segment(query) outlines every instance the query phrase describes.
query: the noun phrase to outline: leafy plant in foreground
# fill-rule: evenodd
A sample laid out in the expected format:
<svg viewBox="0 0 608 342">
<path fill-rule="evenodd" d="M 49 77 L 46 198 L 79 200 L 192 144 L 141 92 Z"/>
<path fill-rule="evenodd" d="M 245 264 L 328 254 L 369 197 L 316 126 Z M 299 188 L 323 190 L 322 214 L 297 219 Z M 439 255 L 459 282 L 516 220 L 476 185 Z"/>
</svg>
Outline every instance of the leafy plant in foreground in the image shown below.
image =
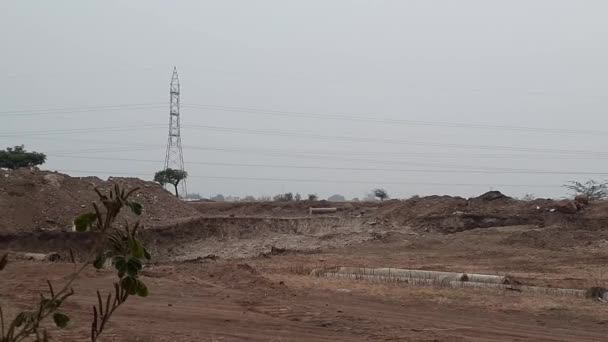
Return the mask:
<svg viewBox="0 0 608 342">
<path fill-rule="evenodd" d="M 114 227 L 114 222 L 123 207 L 128 207 L 135 215 L 142 215 L 142 205 L 128 199 L 137 189 L 126 191 L 115 185 L 106 196 L 99 189 L 95 189 L 104 211 L 97 203 L 93 203 L 94 212 L 82 214 L 74 220 L 74 229 L 79 232 L 90 232 L 95 235 L 95 241 L 88 255 L 80 265 L 74 259 L 70 250 L 70 255 L 75 266 L 74 271 L 68 276 L 65 284 L 57 292 L 47 279 L 48 293 L 40 293 L 40 300 L 32 310 L 18 313 L 13 320 L 6 324 L 1 305 L 0 309 L 0 342 L 16 342 L 26 340 L 45 342 L 50 340 L 47 329 L 41 327 L 41 323 L 51 315 L 57 328 L 65 328 L 70 320 L 69 316 L 59 310 L 67 298 L 74 294 L 72 285 L 82 272 L 90 265 L 98 269 L 103 268 L 108 261 L 116 269 L 118 278 L 112 291 L 108 292 L 107 296 L 102 296 L 101 292 L 97 291 L 97 304 L 93 306 L 93 319 L 90 337 L 91 341 L 97 341 L 116 309 L 132 295 L 144 297 L 148 296 L 148 289 L 139 277 L 145 261 L 152 257 L 137 237 L 139 222 L 130 227 L 126 220 L 123 227 Z M 0 271 L 7 265 L 7 253 L 0 260 Z"/>
</svg>

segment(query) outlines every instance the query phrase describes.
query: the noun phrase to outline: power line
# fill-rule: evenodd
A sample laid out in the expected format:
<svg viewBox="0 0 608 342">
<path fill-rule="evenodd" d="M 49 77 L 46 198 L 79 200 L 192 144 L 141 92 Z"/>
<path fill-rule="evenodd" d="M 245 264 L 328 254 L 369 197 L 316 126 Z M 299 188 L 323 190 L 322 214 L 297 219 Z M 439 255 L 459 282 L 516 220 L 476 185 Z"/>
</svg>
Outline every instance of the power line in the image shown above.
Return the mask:
<svg viewBox="0 0 608 342">
<path fill-rule="evenodd" d="M 227 147 L 203 147 L 199 146 L 185 145 L 185 149 L 203 150 L 225 152 L 252 154 L 282 157 L 294 157 L 310 159 L 336 161 L 336 160 L 345 161 L 392 165 L 413 165 L 413 163 L 405 163 L 397 161 L 374 160 L 359 158 L 346 158 L 342 155 L 354 154 L 369 155 L 410 155 L 428 157 L 440 157 L 444 156 L 451 157 L 491 158 L 531 158 L 539 160 L 547 159 L 552 160 L 600 160 L 607 159 L 608 156 L 558 156 L 536 155 L 502 155 L 490 154 L 486 155 L 464 154 L 442 154 L 407 152 L 398 152 L 394 153 L 378 152 L 361 153 L 357 151 L 320 151 L 300 150 L 295 153 L 289 150 L 244 148 L 240 147 L 235 148 Z M 96 148 L 76 150 L 54 150 L 46 152 L 48 153 L 61 153 L 96 152 L 100 153 L 107 152 L 120 152 L 154 150 L 162 148 L 156 145 L 127 142 L 123 142 L 117 143 L 97 140 L 85 139 L 58 139 L 38 137 L 28 137 L 32 139 L 50 141 L 60 141 L 86 143 L 98 143 L 105 144 L 109 146 L 121 146 L 121 148 Z M 460 167 L 477 169 L 481 167 L 471 166 L 421 163 L 414 163 L 420 166 L 455 167 Z M 125 148 L 124 145 L 135 146 L 140 146 L 137 148 Z M 483 167 L 486 169 L 494 169 L 505 170 L 505 168 L 491 168 Z M 320 156 L 309 154 L 322 154 Z"/>
<path fill-rule="evenodd" d="M 143 103 L 141 104 L 132 104 L 110 105 L 99 106 L 77 107 L 61 108 L 20 110 L 6 111 L 0 112 L 0 117 L 12 117 L 48 115 L 82 113 L 104 111 L 129 110 L 137 110 L 146 109 L 161 108 L 161 103 Z M 164 103 L 162 107 L 166 106 Z"/>
<path fill-rule="evenodd" d="M 543 174 L 566 175 L 608 175 L 608 172 L 566 171 L 555 171 L 533 170 L 529 171 L 521 170 L 451 170 L 417 169 L 401 169 L 379 168 L 336 167 L 297 165 L 273 164 L 252 164 L 236 163 L 214 162 L 202 162 L 190 161 L 189 164 L 220 166 L 243 167 L 281 168 L 296 169 L 334 170 L 347 171 L 378 171 L 401 172 L 414 172 L 437 173 L 468 173 L 491 174 Z M 158 163 L 158 160 L 153 160 L 126 158 L 112 158 L 66 155 L 48 155 L 53 157 L 79 159 L 104 160 Z"/>
<path fill-rule="evenodd" d="M 68 153 L 80 153 L 84 152 L 91 153 L 108 153 L 121 152 L 142 151 L 160 149 L 165 149 L 165 147 L 160 147 L 155 148 L 148 147 L 130 148 L 123 148 L 125 147 L 117 148 L 98 148 L 80 149 L 68 151 L 45 151 L 45 155 L 52 155 L 55 153 L 59 154 Z"/>
<path fill-rule="evenodd" d="M 189 125 L 181 127 L 209 130 L 213 131 L 249 134 L 304 138 L 322 140 L 326 140 L 373 143 L 380 143 L 419 146 L 442 147 L 446 147 L 470 149 L 515 151 L 545 153 L 577 154 L 596 155 L 601 155 L 608 156 L 608 152 L 603 152 L 584 150 L 572 150 L 502 146 L 466 144 L 444 143 L 399 140 L 375 138 L 365 138 L 346 136 L 329 136 L 317 134 L 297 132 L 292 131 L 288 132 L 235 128 L 218 126 L 198 125 Z M 103 127 L 93 127 L 77 129 L 37 131 L 25 131 L 14 133 L 4 133 L 0 132 L 0 137 L 8 137 L 30 135 L 76 134 L 83 133 L 118 131 L 129 131 L 143 129 L 158 128 L 163 126 L 159 124 L 150 124 L 146 125 Z"/>
<path fill-rule="evenodd" d="M 560 187 L 555 185 L 523 184 L 500 184 L 464 183 L 450 183 L 428 182 L 396 182 L 381 180 L 383 181 L 355 181 L 347 180 L 313 179 L 291 178 L 252 177 L 236 177 L 226 176 L 204 175 L 188 175 L 192 178 L 219 179 L 258 181 L 270 181 L 293 182 L 323 183 L 360 184 L 372 184 L 376 185 L 380 184 L 393 185 L 416 185 L 439 186 L 446 186 L 469 187 L 473 186 L 496 187 L 514 187 L 537 188 L 555 188 Z M 71 172 L 91 174 L 129 175 L 134 175 L 138 176 L 142 175 L 146 175 L 150 174 L 146 172 L 136 173 L 127 173 L 100 171 L 72 170 L 58 169 L 57 172 Z"/>
<path fill-rule="evenodd" d="M 36 131 L 6 132 L 0 132 L 0 137 L 28 136 L 29 135 L 56 135 L 73 134 L 92 133 L 99 132 L 122 131 L 136 131 L 142 129 L 146 129 L 159 128 L 164 127 L 164 125 L 158 124 L 149 124 L 145 125 L 124 126 L 99 127 L 93 127 L 73 129 L 42 130 Z"/>
<path fill-rule="evenodd" d="M 251 154 L 267 156 L 278 156 L 293 157 L 316 160 L 333 161 L 361 162 L 366 163 L 370 163 L 376 165 L 393 165 L 416 166 L 439 167 L 441 168 L 452 167 L 468 169 L 483 169 L 483 168 L 467 165 L 468 166 L 444 164 L 429 163 L 409 162 L 390 161 L 365 159 L 355 158 L 351 158 L 320 156 L 301 155 L 289 153 L 288 154 L 282 153 L 267 152 L 259 151 L 260 152 L 225 148 L 201 147 L 191 147 L 192 149 L 214 151 Z M 491 167 L 485 169 L 492 170 L 523 171 L 527 171 L 522 169 L 500 168 Z M 127 160 L 135 160 L 130 158 Z"/>
<path fill-rule="evenodd" d="M 291 111 L 267 109 L 244 107 L 204 104 L 188 104 L 181 106 L 185 108 L 205 109 L 229 112 L 247 113 L 251 114 L 319 119 L 355 121 L 360 122 L 422 126 L 448 127 L 455 128 L 467 128 L 497 130 L 516 131 L 521 131 L 545 133 L 601 135 L 607 135 L 608 131 L 596 130 L 569 129 L 559 128 L 547 128 L 523 126 L 497 125 L 485 124 L 450 122 L 439 122 L 416 120 L 411 120 L 384 118 L 379 118 L 372 116 L 363 116 L 355 114 L 323 114 L 300 111 Z M 84 107 L 72 107 L 62 108 L 18 110 L 0 112 L 0 117 L 6 117 L 13 116 L 20 117 L 44 115 L 56 115 L 93 112 L 102 111 L 135 110 L 163 108 L 165 104 L 157 103 L 142 103 L 140 104 L 126 104 Z"/>
<path fill-rule="evenodd" d="M 408 156 L 431 157 L 454 157 L 500 159 L 509 159 L 526 158 L 558 160 L 595 160 L 608 158 L 608 156 L 603 157 L 599 156 L 590 157 L 572 156 L 556 156 L 540 155 L 518 154 L 481 154 L 445 153 L 419 152 L 396 152 L 376 151 L 372 152 L 341 150 L 301 150 L 261 149 L 264 151 L 276 152 L 286 154 L 300 153 L 309 154 L 332 155 L 336 155 L 340 156 L 347 155 L 380 156 L 378 155 L 397 156 Z M 256 149 L 246 148 L 236 148 L 232 150 L 251 151 L 256 151 Z M 204 149 L 217 150 L 223 150 L 226 148 L 210 148 L 212 147 Z M 188 148 L 195 148 L 197 147 L 185 146 Z"/>
<path fill-rule="evenodd" d="M 395 125 L 393 124 L 423 126 L 445 127 L 458 128 L 467 128 L 514 131 L 540 132 L 545 133 L 607 135 L 608 131 L 592 130 L 583 130 L 552 128 L 548 128 L 521 126 L 497 125 L 468 123 L 446 122 L 439 122 L 412 120 L 381 118 L 370 116 L 363 116 L 348 114 L 322 114 L 298 111 L 284 111 L 242 107 L 226 106 L 203 104 L 187 104 L 182 107 L 189 108 L 196 108 L 222 111 L 274 116 L 293 117 L 332 120 L 340 120 L 377 123 Z"/>
<path fill-rule="evenodd" d="M 293 153 L 308 154 L 335 155 L 341 156 L 346 155 L 371 155 L 376 156 L 380 155 L 397 156 L 443 157 L 452 157 L 500 159 L 525 159 L 532 158 L 538 160 L 589 160 L 608 159 L 608 155 L 604 156 L 582 156 L 578 155 L 566 156 L 555 156 L 544 154 L 535 155 L 531 154 L 495 154 L 497 153 L 485 154 L 449 153 L 417 152 L 408 151 L 404 152 L 370 151 L 371 152 L 346 150 L 306 150 L 298 149 L 294 150 L 274 149 L 265 148 L 263 149 L 257 149 L 238 147 L 201 147 L 189 145 L 185 145 L 184 148 L 223 151 L 227 150 L 244 152 L 251 151 L 275 152 L 287 155 L 293 155 Z M 72 139 L 40 137 L 28 137 L 29 139 L 64 142 L 97 143 L 112 146 L 144 146 L 141 148 L 125 148 L 113 149 L 101 148 L 78 150 L 45 151 L 48 153 L 69 153 L 85 151 L 95 152 L 128 151 L 144 150 L 162 148 L 156 145 L 136 143 L 132 142 L 114 142 L 86 139 Z"/>
<path fill-rule="evenodd" d="M 375 138 L 363 138 L 347 136 L 329 136 L 317 134 L 294 132 L 285 132 L 265 130 L 234 128 L 218 126 L 198 125 L 187 125 L 186 127 L 195 128 L 213 131 L 228 132 L 248 134 L 267 135 L 316 139 L 321 140 L 328 140 L 371 143 L 402 144 L 414 146 L 449 147 L 458 148 L 492 150 L 521 151 L 527 151 L 543 153 L 559 153 L 580 154 L 603 155 L 607 155 L 608 152 L 602 152 L 582 150 L 567 150 L 557 149 L 535 148 L 530 148 L 506 146 L 479 145 L 467 144 L 441 143 L 410 141 Z"/>
<path fill-rule="evenodd" d="M 332 161 L 360 162 L 367 163 L 371 163 L 377 165 L 409 165 L 433 167 L 439 167 L 443 168 L 448 167 L 454 167 L 468 169 L 479 169 L 502 170 L 519 170 L 517 169 L 508 168 L 488 167 L 484 168 L 475 166 L 465 165 L 467 166 L 447 164 L 411 162 L 389 161 L 372 159 L 356 158 L 347 158 L 339 156 L 314 156 L 303 154 L 286 153 L 276 152 L 266 152 L 260 151 L 232 149 L 228 148 L 200 147 L 189 147 L 193 149 L 216 151 L 240 153 L 252 154 L 268 156 L 293 157 L 317 160 Z"/>
</svg>

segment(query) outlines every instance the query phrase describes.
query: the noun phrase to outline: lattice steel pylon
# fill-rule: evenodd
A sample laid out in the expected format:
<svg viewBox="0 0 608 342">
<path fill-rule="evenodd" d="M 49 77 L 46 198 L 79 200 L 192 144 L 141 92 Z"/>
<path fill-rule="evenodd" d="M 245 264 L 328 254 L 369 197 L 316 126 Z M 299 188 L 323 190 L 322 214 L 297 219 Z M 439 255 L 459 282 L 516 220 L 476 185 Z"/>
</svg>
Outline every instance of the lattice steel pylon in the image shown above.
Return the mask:
<svg viewBox="0 0 608 342">
<path fill-rule="evenodd" d="M 165 165 L 165 169 L 169 168 L 184 171 L 184 164 L 180 130 L 180 86 L 179 79 L 176 67 L 174 68 L 170 85 L 170 111 L 169 132 L 166 152 Z M 178 185 L 180 197 L 185 198 L 187 195 L 187 186 L 185 178 Z"/>
</svg>

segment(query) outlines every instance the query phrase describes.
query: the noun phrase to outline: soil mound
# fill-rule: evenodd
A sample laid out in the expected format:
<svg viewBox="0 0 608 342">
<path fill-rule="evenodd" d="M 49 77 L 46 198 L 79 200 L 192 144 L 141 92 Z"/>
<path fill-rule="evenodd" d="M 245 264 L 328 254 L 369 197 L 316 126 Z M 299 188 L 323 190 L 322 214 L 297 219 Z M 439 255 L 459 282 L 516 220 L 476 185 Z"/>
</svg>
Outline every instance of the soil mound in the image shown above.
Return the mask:
<svg viewBox="0 0 608 342">
<path fill-rule="evenodd" d="M 541 227 L 558 224 L 565 224 L 587 228 L 604 226 L 608 225 L 608 202 L 602 201 L 591 203 L 583 208 L 579 209 L 575 206 L 574 212 L 563 213 L 556 209 L 559 203 L 549 199 L 538 199 L 531 201 L 525 201 L 513 199 L 497 191 L 491 191 L 480 196 L 468 199 L 448 196 L 430 196 L 382 204 L 374 214 L 381 218 L 387 219 L 395 225 L 410 226 L 420 230 L 448 233 L 463 231 L 471 229 L 519 225 L 533 225 Z"/>
<path fill-rule="evenodd" d="M 499 191 L 489 191 L 475 198 L 477 200 L 488 201 L 492 201 L 500 199 L 509 199 L 511 198 L 503 194 Z"/>
<path fill-rule="evenodd" d="M 370 224 L 394 227 L 408 226 L 418 230 L 448 233 L 464 231 L 472 229 L 520 225 L 530 225 L 540 227 L 556 225 L 577 227 L 583 229 L 594 229 L 608 227 L 608 201 L 594 201 L 588 204 L 581 201 L 572 201 L 571 210 L 560 209 L 560 201 L 549 199 L 521 200 L 512 198 L 498 191 L 490 191 L 479 196 L 467 199 L 453 196 L 437 196 L 415 197 L 405 200 L 396 199 L 380 202 L 332 202 L 320 201 L 310 202 L 306 201 L 292 202 L 249 202 L 245 203 L 225 202 L 195 202 L 190 204 L 206 217 L 299 217 L 308 216 L 308 207 L 336 207 L 338 212 L 326 215 L 339 218 L 355 218 L 365 220 Z"/>
<path fill-rule="evenodd" d="M 176 198 L 158 184 L 135 178 L 120 178 L 112 177 L 105 181 L 95 177 L 71 177 L 65 174 L 54 172 L 24 169 L 17 170 L 0 170 L 0 234 L 26 233 L 36 231 L 62 231 L 71 230 L 73 219 L 78 215 L 92 210 L 91 203 L 98 198 L 93 189 L 97 187 L 103 190 L 107 190 L 115 183 L 130 189 L 137 187 L 141 189 L 133 195 L 135 200 L 141 203 L 144 207 L 144 213 L 141 218 L 141 222 L 146 226 L 154 226 L 181 219 L 199 215 L 198 211 Z M 127 218 L 132 214 L 124 212 Z"/>
</svg>

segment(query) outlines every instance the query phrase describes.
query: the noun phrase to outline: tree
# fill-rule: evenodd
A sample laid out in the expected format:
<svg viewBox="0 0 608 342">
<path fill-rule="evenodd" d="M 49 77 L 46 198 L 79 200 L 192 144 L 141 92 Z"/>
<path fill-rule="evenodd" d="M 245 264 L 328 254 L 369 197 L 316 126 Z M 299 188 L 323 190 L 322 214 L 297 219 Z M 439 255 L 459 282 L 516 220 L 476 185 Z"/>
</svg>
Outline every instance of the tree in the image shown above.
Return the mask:
<svg viewBox="0 0 608 342">
<path fill-rule="evenodd" d="M 287 193 L 283 194 L 279 194 L 275 195 L 273 199 L 274 201 L 283 202 L 289 202 L 294 200 L 294 196 L 293 193 Z"/>
<path fill-rule="evenodd" d="M 601 182 L 591 179 L 584 183 L 575 181 L 571 181 L 563 185 L 566 188 L 572 191 L 574 196 L 581 195 L 585 196 L 590 200 L 599 200 L 604 199 L 608 197 L 608 181 Z"/>
<path fill-rule="evenodd" d="M 182 180 L 186 179 L 188 175 L 186 171 L 179 170 L 168 168 L 161 171 L 156 172 L 154 177 L 154 181 L 160 183 L 163 187 L 167 184 L 172 184 L 175 189 L 175 193 L 176 197 L 179 197 L 178 189 L 178 185 Z"/>
<path fill-rule="evenodd" d="M 225 197 L 221 194 L 218 194 L 210 198 L 210 200 L 218 202 L 223 202 L 225 201 Z"/>
<path fill-rule="evenodd" d="M 333 202 L 345 202 L 346 200 L 344 196 L 337 194 L 331 196 L 326 200 Z"/>
<path fill-rule="evenodd" d="M 97 290 L 97 303 L 93 305 L 93 319 L 89 330 L 91 342 L 97 341 L 115 311 L 131 296 L 147 297 L 149 290 L 139 276 L 145 262 L 150 260 L 151 256 L 137 236 L 139 221 L 132 225 L 125 221 L 124 225 L 118 228 L 112 225 L 123 207 L 128 207 L 136 215 L 142 215 L 142 205 L 128 199 L 137 189 L 127 191 L 116 185 L 107 195 L 95 188 L 99 198 L 99 203 L 93 203 L 94 212 L 89 212 L 79 216 L 73 221 L 77 232 L 93 232 L 94 240 L 88 255 L 80 265 L 76 260 L 71 249 L 69 254 L 75 270 L 65 277 L 65 281 L 62 287 L 54 287 L 52 282 L 47 280 L 48 292 L 40 293 L 38 301 L 32 309 L 17 313 L 12 320 L 5 320 L 4 311 L 0 308 L 0 341 L 5 342 L 33 341 L 46 342 L 50 340 L 47 324 L 42 324 L 51 316 L 57 328 L 65 328 L 71 320 L 61 305 L 74 293 L 73 286 L 89 266 L 99 269 L 104 268 L 107 260 L 115 268 L 118 278 L 106 296 Z M 0 271 L 7 267 L 8 253 L 0 258 Z M 15 291 L 7 288 L 8 292 Z"/>
<path fill-rule="evenodd" d="M 315 194 L 308 194 L 308 201 L 316 201 L 318 200 L 318 196 Z"/>
<path fill-rule="evenodd" d="M 373 195 L 378 198 L 382 201 L 385 199 L 387 199 L 389 197 L 387 192 L 383 189 L 380 188 L 372 190 Z"/>
<path fill-rule="evenodd" d="M 533 201 L 535 199 L 535 195 L 531 193 L 527 193 L 523 196 L 522 200 L 525 201 Z"/>
<path fill-rule="evenodd" d="M 4 150 L 0 150 L 0 168 L 16 169 L 24 167 L 31 167 L 39 165 L 44 164 L 46 160 L 46 155 L 42 153 L 34 152 L 29 152 L 24 149 L 24 145 L 19 145 L 21 146 L 8 147 Z"/>
<path fill-rule="evenodd" d="M 295 198 L 294 196 L 295 201 L 300 201 L 301 199 L 301 195 L 298 193 L 296 193 Z"/>
<path fill-rule="evenodd" d="M 188 193 L 186 197 L 184 198 L 195 200 L 202 200 L 203 198 L 200 194 L 196 193 Z"/>
</svg>

